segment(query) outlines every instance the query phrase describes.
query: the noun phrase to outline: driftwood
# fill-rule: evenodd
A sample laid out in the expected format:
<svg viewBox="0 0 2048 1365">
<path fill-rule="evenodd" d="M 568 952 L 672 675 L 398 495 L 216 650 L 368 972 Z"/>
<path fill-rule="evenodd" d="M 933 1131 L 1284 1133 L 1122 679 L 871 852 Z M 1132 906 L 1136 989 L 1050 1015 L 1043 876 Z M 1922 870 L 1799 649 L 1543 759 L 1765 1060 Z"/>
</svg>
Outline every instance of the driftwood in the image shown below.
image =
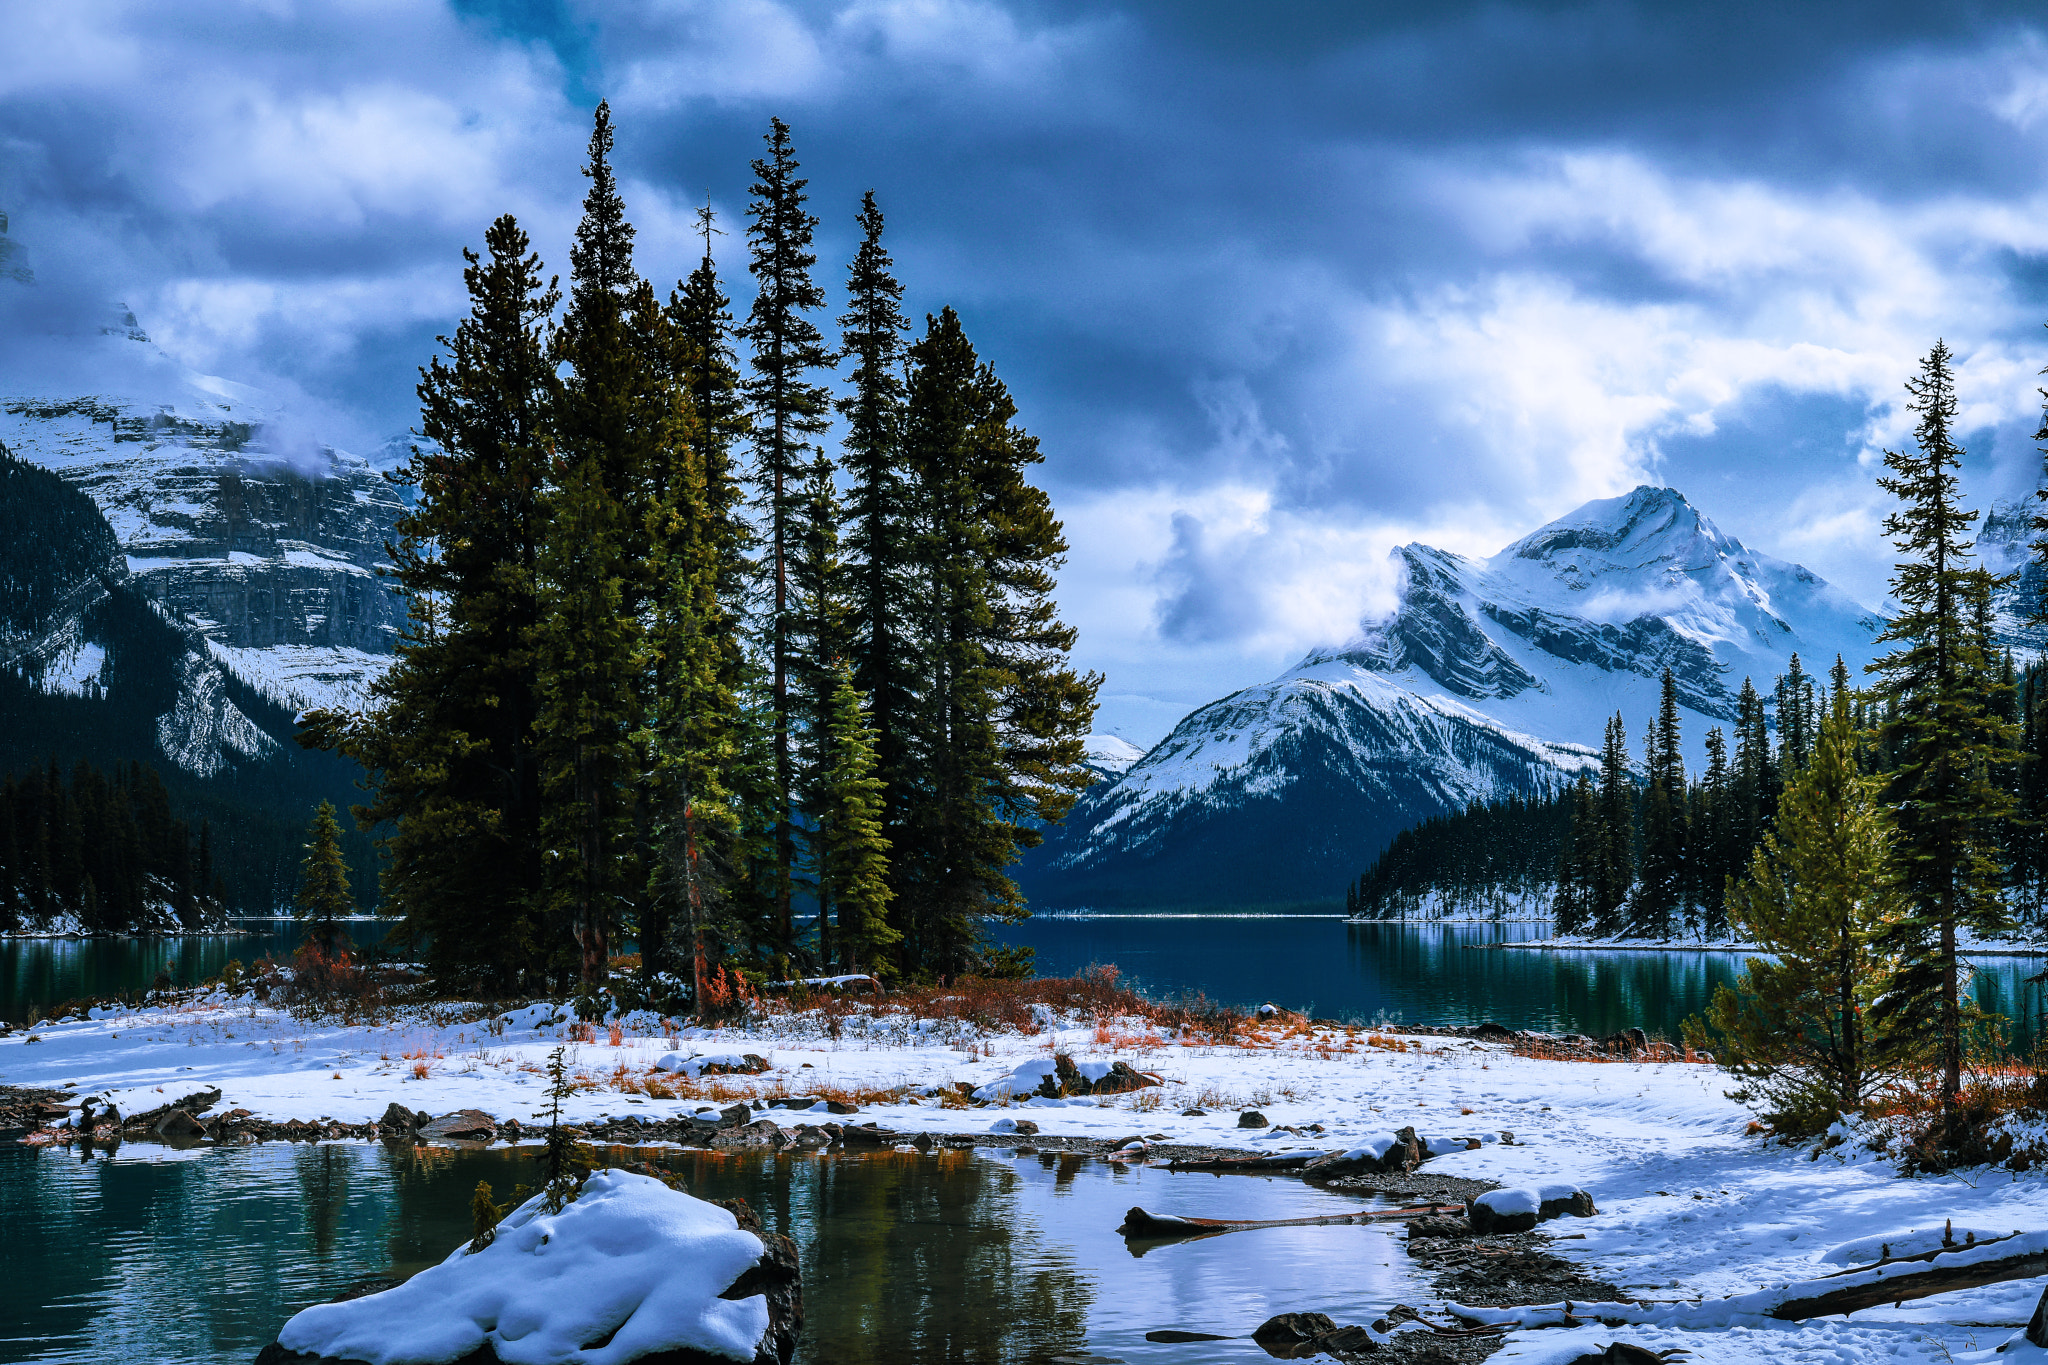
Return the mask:
<svg viewBox="0 0 2048 1365">
<path fill-rule="evenodd" d="M 1292 1170 L 1304 1167 L 1331 1154 L 1320 1150 L 1314 1151 L 1279 1153 L 1265 1156 L 1176 1159 L 1165 1163 L 1165 1168 L 1172 1171 L 1204 1171 L 1213 1172 L 1268 1173 L 1278 1170 Z"/>
<path fill-rule="evenodd" d="M 1889 1257 L 1870 1265 L 1714 1301 L 1627 1301 L 1482 1308 L 1451 1305 L 1452 1313 L 1470 1322 L 1531 1328 L 1598 1321 L 1612 1325 L 1628 1322 L 1657 1322 L 1676 1327 L 1716 1327 L 1742 1317 L 1766 1317 L 1784 1321 L 1800 1321 L 2048 1274 L 2048 1233 L 2015 1233 L 2011 1236 L 1945 1247 L 1909 1256 Z"/>
<path fill-rule="evenodd" d="M 1429 1216 L 1463 1212 L 1464 1205 L 1432 1203 L 1389 1210 L 1369 1210 L 1335 1215 L 1263 1220 L 1234 1220 L 1152 1215 L 1140 1207 L 1132 1207 L 1117 1232 L 1128 1239 L 1153 1241 L 1191 1240 L 1238 1231 L 1291 1226 L 1351 1225 L 1381 1222 L 1394 1222 Z"/>
</svg>

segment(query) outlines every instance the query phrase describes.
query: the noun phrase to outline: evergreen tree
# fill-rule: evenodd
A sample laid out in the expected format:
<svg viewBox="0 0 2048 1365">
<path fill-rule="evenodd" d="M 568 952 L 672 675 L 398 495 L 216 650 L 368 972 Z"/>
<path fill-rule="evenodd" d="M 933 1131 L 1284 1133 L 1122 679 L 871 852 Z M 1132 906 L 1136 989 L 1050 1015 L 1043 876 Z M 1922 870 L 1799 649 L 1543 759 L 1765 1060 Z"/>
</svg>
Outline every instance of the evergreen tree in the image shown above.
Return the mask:
<svg viewBox="0 0 2048 1365">
<path fill-rule="evenodd" d="M 833 482 L 834 464 L 820 450 L 806 466 L 797 507 L 791 570 L 793 693 L 792 712 L 799 726 L 796 771 L 797 792 L 808 823 L 812 888 L 817 897 L 816 954 L 822 967 L 835 959 L 830 939 L 829 889 L 825 881 L 824 832 L 820 813 L 829 798 L 838 746 L 830 731 L 850 645 L 850 616 L 847 600 L 847 572 L 840 553 L 838 496 Z"/>
<path fill-rule="evenodd" d="M 863 239 L 847 274 L 848 310 L 840 317 L 842 353 L 853 361 L 849 394 L 836 404 L 847 426 L 842 445 L 851 485 L 847 500 L 848 599 L 855 688 L 868 698 L 868 715 L 876 735 L 877 773 L 884 783 L 882 816 L 886 837 L 899 839 L 915 786 L 907 748 L 918 704 L 924 659 L 916 633 L 920 579 L 913 571 L 918 527 L 904 449 L 904 339 L 910 325 L 901 310 L 902 287 L 892 275 L 893 263 L 882 243 L 883 217 L 870 190 L 857 217 Z"/>
<path fill-rule="evenodd" d="M 918 736 L 906 748 L 923 775 L 896 864 L 905 869 L 898 900 L 906 953 L 918 970 L 949 978 L 975 962 L 979 919 L 1021 917 L 1025 907 L 1005 870 L 1020 852 L 1042 841 L 1042 825 L 1060 820 L 1090 777 L 1080 761 L 1100 676 L 1075 674 L 1066 661 L 1075 633 L 1059 620 L 1051 592 L 1067 546 L 1047 499 L 1024 475 L 1040 458 L 1036 440 L 1011 424 L 1016 408 L 991 369 L 980 364 L 951 308 L 929 321 L 926 336 L 913 347 L 905 439 L 925 523 L 918 547 L 922 636 L 927 654 Z"/>
<path fill-rule="evenodd" d="M 1594 865 L 1590 911 L 1594 932 L 1604 937 L 1618 935 L 1624 928 L 1622 914 L 1634 885 L 1633 840 L 1634 793 L 1630 780 L 1626 728 L 1618 712 L 1607 724 L 1602 751 L 1599 784 L 1596 800 L 1598 844 L 1592 855 Z"/>
<path fill-rule="evenodd" d="M 1948 349 L 1939 342 L 1907 387 L 1918 418 L 1913 451 L 1887 452 L 1880 486 L 1904 504 L 1884 524 L 1902 556 L 1892 583 L 1899 610 L 1879 640 L 1897 646 L 1870 666 L 1891 709 L 1884 731 L 1896 765 L 1885 794 L 1897 813 L 1896 855 L 1905 909 L 1886 929 L 1882 946 L 1900 961 L 1875 1012 L 1885 1025 L 1903 1035 L 1926 1034 L 1938 1039 L 1943 1116 L 1952 1116 L 1961 1085 L 1964 1016 L 1959 934 L 1997 934 L 2010 926 L 2000 893 L 1999 854 L 1992 838 L 1996 822 L 2011 812 L 2011 798 L 1993 778 L 1994 769 L 2017 758 L 2012 727 L 1994 709 L 1999 677 L 1972 612 L 1997 581 L 1975 563 L 1968 534 L 1977 514 L 1961 508 L 1957 473 L 1963 451 L 1953 437 L 1956 403 Z"/>
<path fill-rule="evenodd" d="M 888 884 L 888 842 L 880 823 L 883 783 L 876 775 L 876 738 L 868 723 L 849 671 L 840 667 L 830 709 L 817 730 L 823 754 L 811 808 L 816 827 L 812 840 L 812 859 L 821 925 L 829 911 L 836 913 L 839 965 L 843 971 L 891 971 L 889 949 L 901 936 L 886 920 L 892 892 Z"/>
<path fill-rule="evenodd" d="M 1660 711 L 1646 742 L 1645 765 L 1648 781 L 1642 797 L 1642 847 L 1641 876 L 1631 902 L 1629 932 L 1636 937 L 1668 939 L 1688 897 L 1685 783 L 1674 674 L 1667 668 L 1662 674 Z"/>
<path fill-rule="evenodd" d="M 539 620 L 537 569 L 546 524 L 542 505 L 558 384 L 547 354 L 547 321 L 559 297 L 515 219 L 505 215 L 486 232 L 486 258 L 465 250 L 470 312 L 420 375 L 422 443 L 393 478 L 418 490 L 390 548 L 391 575 L 411 606 L 394 665 L 371 689 L 371 708 L 361 715 L 316 710 L 304 719 L 300 743 L 345 752 L 366 768 L 375 797 L 355 812 L 359 825 L 384 827 L 383 905 L 404 919 L 400 937 L 423 945 L 436 975 L 508 989 L 541 959 L 540 765 L 534 730 L 540 703 L 530 637 Z M 212 887 L 210 831 L 202 831 L 200 884 Z"/>
<path fill-rule="evenodd" d="M 1725 735 L 1719 726 L 1709 728 L 1705 740 L 1707 767 L 1694 797 L 1692 822 L 1693 881 L 1699 913 L 1697 928 L 1704 942 L 1718 942 L 1727 932 L 1725 901 L 1727 879 L 1735 874 L 1735 862 L 1739 851 L 1734 846 L 1733 784 Z"/>
<path fill-rule="evenodd" d="M 348 870 L 340 848 L 341 831 L 332 802 L 321 801 L 308 830 L 295 905 L 299 918 L 308 925 L 308 938 L 324 952 L 333 953 L 343 937 L 339 923 L 355 913 L 356 907 L 350 888 Z"/>
<path fill-rule="evenodd" d="M 1804 672 L 1799 656 L 1795 651 L 1790 657 L 1788 670 L 1777 682 L 1774 698 L 1779 742 L 1777 764 L 1781 785 L 1804 767 L 1809 756 L 1818 722 L 1818 712 L 1812 676 Z"/>
<path fill-rule="evenodd" d="M 812 376 L 834 363 L 817 326 L 805 315 L 824 306 L 824 294 L 810 276 L 817 259 L 810 246 L 817 219 L 804 209 L 807 180 L 798 177 L 788 125 L 776 118 L 766 136 L 768 156 L 755 160 L 748 238 L 757 293 L 742 334 L 751 346 L 751 377 L 743 386 L 751 411 L 758 522 L 762 530 L 767 607 L 759 632 L 770 675 L 775 773 L 772 809 L 766 812 L 774 828 L 771 898 L 774 919 L 770 929 L 781 952 L 793 947 L 792 882 L 796 837 L 793 808 L 795 715 L 791 676 L 797 663 L 789 574 L 796 524 L 796 500 L 809 441 L 828 427 L 829 390 Z"/>
<path fill-rule="evenodd" d="M 1738 699 L 1735 726 L 1735 753 L 1731 775 L 1730 848 L 1737 851 L 1742 864 L 1728 870 L 1733 875 L 1747 862 L 1748 850 L 1758 845 L 1768 829 L 1777 798 L 1774 767 L 1764 703 L 1749 678 L 1745 677 Z"/>
<path fill-rule="evenodd" d="M 1557 883 L 1552 912 L 1557 934 L 1574 935 L 1586 933 L 1593 926 L 1598 862 L 1595 854 L 1605 843 L 1598 828 L 1599 811 L 1590 774 L 1582 771 L 1572 786 L 1570 797 L 1570 817 L 1560 849 Z"/>
<path fill-rule="evenodd" d="M 657 528 L 673 538 L 677 517 L 691 525 L 701 520 L 701 484 L 686 492 L 685 412 L 669 376 L 661 316 L 632 265 L 633 235 L 609 160 L 614 138 L 607 104 L 599 104 L 583 173 L 590 182 L 572 250 L 570 301 L 551 354 L 569 369 L 557 401 L 559 443 L 546 505 L 550 533 L 539 562 L 541 619 L 532 636 L 539 685 L 546 898 L 552 920 L 575 945 L 577 966 L 586 989 L 603 980 L 614 934 L 643 909 L 648 819 L 638 804 L 648 709 L 645 628 L 657 570 L 669 564 L 653 542 Z M 693 498 L 692 507 L 678 511 L 676 498 Z"/>
<path fill-rule="evenodd" d="M 1777 1131 L 1790 1137 L 1817 1134 L 1845 1114 L 1859 1114 L 1875 1091 L 1895 1076 L 1912 1051 L 1897 1016 L 1887 1020 L 1872 1011 L 1889 965 L 1879 944 L 1908 911 L 1891 862 L 1893 831 L 1882 793 L 1883 781 L 1860 772 L 1850 696 L 1839 688 L 1831 695 L 1805 766 L 1788 779 L 1772 832 L 1754 853 L 1746 876 L 1731 887 L 1729 906 L 1735 925 L 1771 957 L 1750 958 L 1734 989 L 1719 986 L 1706 1016 L 1720 1059 L 1745 1083 L 1737 1098 L 1761 1102 Z M 1696 1021 L 1687 1031 L 1700 1039 Z"/>
</svg>

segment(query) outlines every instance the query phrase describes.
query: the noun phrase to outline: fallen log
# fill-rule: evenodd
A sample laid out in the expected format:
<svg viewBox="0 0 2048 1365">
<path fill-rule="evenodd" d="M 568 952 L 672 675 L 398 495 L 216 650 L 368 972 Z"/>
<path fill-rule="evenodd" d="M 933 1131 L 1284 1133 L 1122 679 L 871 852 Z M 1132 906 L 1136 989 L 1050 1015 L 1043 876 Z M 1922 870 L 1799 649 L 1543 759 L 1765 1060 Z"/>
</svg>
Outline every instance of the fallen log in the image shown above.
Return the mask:
<svg viewBox="0 0 2048 1365">
<path fill-rule="evenodd" d="M 1185 1240 L 1244 1230 L 1298 1226 L 1347 1225 L 1400 1221 L 1422 1217 L 1463 1212 L 1464 1205 L 1433 1203 L 1396 1209 L 1364 1210 L 1346 1214 L 1263 1220 L 1247 1219 L 1214 1219 L 1150 1214 L 1139 1206 L 1129 1209 L 1118 1233 L 1129 1239 L 1166 1240 Z"/>
<path fill-rule="evenodd" d="M 1608 1325 L 1639 1323 L 1698 1329 L 1725 1327 L 1745 1317 L 1800 1321 L 2048 1274 L 2048 1233 L 2017 1233 L 2012 1236 L 1886 1260 L 1877 1264 L 1712 1301 L 1684 1302 L 1627 1301 L 1533 1305 L 1499 1308 L 1450 1305 L 1449 1310 L 1463 1320 L 1481 1324 L 1529 1328 L 1576 1324 L 1596 1320 Z"/>
<path fill-rule="evenodd" d="M 1263 1156 L 1175 1159 L 1165 1163 L 1165 1168 L 1172 1171 L 1200 1171 L 1215 1172 L 1268 1173 L 1278 1170 L 1294 1170 L 1303 1168 L 1314 1162 L 1335 1154 L 1321 1151 L 1277 1153 Z"/>
</svg>

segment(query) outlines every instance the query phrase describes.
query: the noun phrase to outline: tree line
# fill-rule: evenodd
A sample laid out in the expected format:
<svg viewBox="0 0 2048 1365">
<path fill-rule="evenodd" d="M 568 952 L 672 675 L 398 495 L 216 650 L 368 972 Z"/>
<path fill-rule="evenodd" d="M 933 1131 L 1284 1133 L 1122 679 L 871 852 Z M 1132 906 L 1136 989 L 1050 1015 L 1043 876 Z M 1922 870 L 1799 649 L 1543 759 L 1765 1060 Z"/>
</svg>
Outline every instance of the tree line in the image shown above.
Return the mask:
<svg viewBox="0 0 2048 1365">
<path fill-rule="evenodd" d="M 397 661 L 362 712 L 310 714 L 300 742 L 358 759 L 372 794 L 355 818 L 384 828 L 383 900 L 441 975 L 494 988 L 600 981 L 622 937 L 638 941 L 644 983 L 695 982 L 716 962 L 776 972 L 861 970 L 916 979 L 1020 967 L 984 939 L 983 924 L 1025 913 L 1007 869 L 1091 780 L 1081 761 L 1100 677 L 1075 672 L 1053 592 L 1066 547 L 1059 521 L 1028 473 L 1042 458 L 1005 386 L 946 307 L 913 340 L 873 192 L 862 200 L 836 341 L 826 340 L 808 200 L 787 124 L 773 120 L 754 170 L 745 234 L 755 298 L 737 322 L 711 254 L 714 214 L 701 210 L 702 262 L 663 296 L 633 269 L 633 234 L 610 162 L 613 124 L 598 107 L 566 299 L 509 214 L 466 257 L 470 312 L 420 375 L 421 440 L 394 479 L 418 490 L 391 549 L 392 575 L 410 610 Z"/>
<path fill-rule="evenodd" d="M 48 925 L 69 916 L 87 933 L 104 934 L 199 928 L 221 912 L 227 889 L 215 870 L 211 825 L 203 821 L 196 836 L 187 822 L 173 815 L 169 796 L 155 769 L 134 761 L 108 774 L 81 760 L 66 777 L 54 762 L 0 781 L 0 931 Z"/>
</svg>

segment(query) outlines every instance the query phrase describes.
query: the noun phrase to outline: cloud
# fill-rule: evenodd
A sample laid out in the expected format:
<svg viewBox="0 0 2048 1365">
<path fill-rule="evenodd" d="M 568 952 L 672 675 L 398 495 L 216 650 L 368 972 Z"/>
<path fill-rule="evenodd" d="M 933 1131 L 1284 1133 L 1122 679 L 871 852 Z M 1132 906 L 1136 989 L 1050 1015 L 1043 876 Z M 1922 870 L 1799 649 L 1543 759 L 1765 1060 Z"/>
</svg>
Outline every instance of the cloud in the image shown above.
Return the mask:
<svg viewBox="0 0 2048 1365">
<path fill-rule="evenodd" d="M 0 203 L 33 258 L 37 289 L 0 300 L 0 382 L 64 367 L 28 336 L 88 336 L 124 300 L 175 361 L 284 394 L 300 418 L 372 443 L 411 421 L 413 372 L 462 311 L 459 254 L 499 212 L 516 212 L 553 270 L 566 272 L 591 102 L 609 96 L 640 265 L 663 287 L 694 264 L 693 210 L 708 192 L 729 234 L 716 247 L 738 312 L 745 309 L 743 208 L 768 117 L 791 120 L 819 222 L 819 277 L 837 294 L 861 192 L 878 192 L 913 315 L 951 303 L 1018 399 L 1073 545 L 1062 602 L 1134 734 L 1344 634 L 1389 600 L 1387 550 L 1414 539 L 1481 556 L 1585 499 L 1668 479 L 1757 549 L 1800 559 L 1869 601 L 1889 571 L 1872 477 L 1882 448 L 1908 438 L 1901 384 L 1937 336 L 1958 352 L 1973 498 L 2029 487 L 2048 280 L 2048 51 L 2036 7 L 1706 3 L 1253 9 L 1218 3 L 1077 5 L 1064 0 L 555 0 L 537 5 L 85 1 L 16 8 L 0 73 Z"/>
</svg>

